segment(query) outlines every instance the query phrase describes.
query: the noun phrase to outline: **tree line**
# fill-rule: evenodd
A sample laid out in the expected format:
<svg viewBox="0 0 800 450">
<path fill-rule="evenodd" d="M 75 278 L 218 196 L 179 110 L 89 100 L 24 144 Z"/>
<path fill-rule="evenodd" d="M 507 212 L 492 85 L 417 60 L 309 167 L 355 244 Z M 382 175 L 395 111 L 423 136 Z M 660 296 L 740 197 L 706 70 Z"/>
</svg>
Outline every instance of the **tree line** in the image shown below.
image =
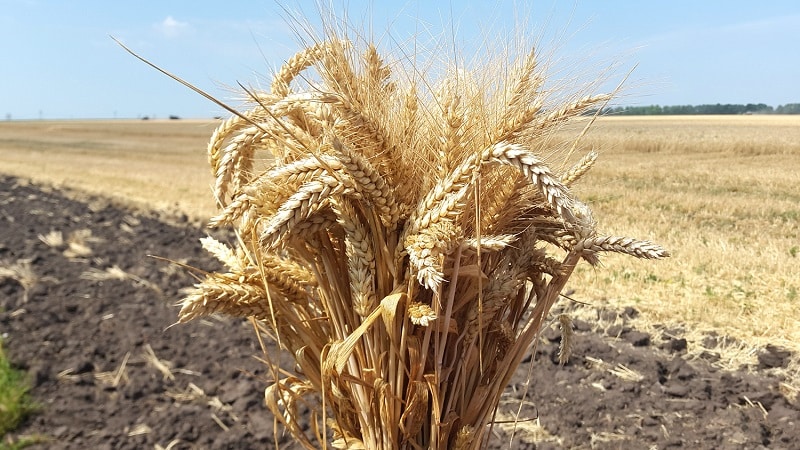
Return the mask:
<svg viewBox="0 0 800 450">
<path fill-rule="evenodd" d="M 624 115 L 725 115 L 748 114 L 800 114 L 800 103 L 791 103 L 774 107 L 762 103 L 756 104 L 721 104 L 686 105 L 666 106 L 657 105 L 641 106 L 624 106 L 607 108 L 603 110 L 603 114 Z"/>
</svg>

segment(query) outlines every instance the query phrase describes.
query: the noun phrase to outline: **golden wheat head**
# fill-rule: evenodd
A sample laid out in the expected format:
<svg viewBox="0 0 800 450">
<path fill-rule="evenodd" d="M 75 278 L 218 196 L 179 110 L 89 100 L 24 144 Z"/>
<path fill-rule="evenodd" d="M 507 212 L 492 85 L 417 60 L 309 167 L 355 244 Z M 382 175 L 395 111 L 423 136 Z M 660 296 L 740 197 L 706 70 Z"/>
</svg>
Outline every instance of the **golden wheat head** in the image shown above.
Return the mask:
<svg viewBox="0 0 800 450">
<path fill-rule="evenodd" d="M 590 209 L 577 199 L 569 187 L 589 170 L 597 156 L 593 151 L 578 161 L 567 161 L 570 142 L 553 142 L 555 130 L 602 107 L 609 95 L 580 95 L 554 104 L 544 86 L 545 71 L 533 50 L 503 67 L 454 68 L 436 83 L 402 59 L 384 58 L 373 44 L 358 45 L 333 34 L 294 55 L 276 74 L 269 92 L 247 91 L 253 100 L 246 110 L 221 123 L 208 146 L 220 214 L 211 221 L 213 226 L 234 226 L 238 239 L 235 249 L 207 238 L 202 245 L 225 264 L 228 272 L 208 274 L 182 301 L 181 322 L 215 313 L 256 318 L 261 333 L 272 338 L 296 359 L 296 373 L 290 375 L 269 357 L 274 380 L 265 393 L 266 404 L 306 448 L 316 448 L 326 441 L 338 449 L 450 448 L 477 449 L 483 441 L 504 388 L 535 339 L 576 264 L 582 259 L 596 265 L 600 252 L 617 252 L 641 258 L 661 258 L 669 255 L 651 242 L 597 234 Z M 301 402 L 311 409 L 312 432 L 304 432 L 296 409 Z M 572 341 L 565 338 L 560 359 L 567 361 Z M 566 337 L 571 336 L 571 321 L 560 319 Z M 553 170 L 553 162 L 569 170 Z"/>
</svg>

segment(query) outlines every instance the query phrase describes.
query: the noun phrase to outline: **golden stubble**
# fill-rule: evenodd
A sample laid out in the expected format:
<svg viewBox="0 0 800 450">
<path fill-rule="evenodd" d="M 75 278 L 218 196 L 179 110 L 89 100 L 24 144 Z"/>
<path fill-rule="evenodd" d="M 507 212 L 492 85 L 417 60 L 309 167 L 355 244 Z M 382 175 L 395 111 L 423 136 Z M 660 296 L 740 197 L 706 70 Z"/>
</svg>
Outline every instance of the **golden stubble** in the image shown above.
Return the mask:
<svg viewBox="0 0 800 450">
<path fill-rule="evenodd" d="M 800 171 L 800 119 L 796 116 L 714 116 L 674 117 L 603 117 L 584 142 L 604 155 L 576 190 L 594 209 L 604 230 L 624 230 L 638 236 L 656 238 L 669 248 L 674 257 L 664 262 L 633 264 L 623 258 L 605 258 L 602 270 L 579 266 L 573 278 L 576 299 L 589 300 L 593 305 L 634 306 L 643 313 L 637 320 L 638 326 L 661 334 L 655 325 L 686 330 L 690 353 L 719 352 L 726 367 L 735 368 L 756 364 L 756 353 L 768 343 L 800 351 L 800 317 L 797 313 L 800 300 L 800 265 L 800 213 L 797 176 Z M 702 346 L 703 337 L 712 331 L 735 339 L 737 344 L 708 350 Z"/>
</svg>

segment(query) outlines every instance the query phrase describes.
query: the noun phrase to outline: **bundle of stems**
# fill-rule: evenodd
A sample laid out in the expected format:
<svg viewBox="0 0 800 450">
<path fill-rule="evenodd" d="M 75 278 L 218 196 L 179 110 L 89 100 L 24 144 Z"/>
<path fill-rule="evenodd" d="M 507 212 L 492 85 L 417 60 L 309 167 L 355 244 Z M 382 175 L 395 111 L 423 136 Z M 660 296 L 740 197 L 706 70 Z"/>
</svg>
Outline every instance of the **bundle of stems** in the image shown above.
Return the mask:
<svg viewBox="0 0 800 450">
<path fill-rule="evenodd" d="M 202 245 L 227 266 L 227 272 L 209 273 L 182 299 L 179 323 L 216 313 L 253 318 L 261 336 L 267 336 L 295 358 L 295 370 L 280 368 L 278 355 L 265 355 L 273 380 L 265 391 L 265 403 L 293 436 L 307 448 L 368 449 L 476 449 L 485 440 L 502 392 L 548 319 L 550 310 L 580 259 L 597 265 L 599 252 L 618 252 L 641 258 L 667 257 L 665 249 L 647 241 L 597 234 L 590 210 L 569 189 L 595 162 L 595 152 L 573 161 L 569 144 L 554 142 L 554 131 L 575 119 L 587 119 L 611 97 L 605 94 L 575 97 L 552 104 L 535 51 L 472 70 L 454 65 L 438 72 L 440 81 L 425 79 L 418 65 L 403 58 L 388 63 L 370 43 L 357 44 L 333 34 L 295 54 L 275 75 L 269 91 L 247 89 L 249 108 L 223 121 L 211 138 L 208 149 L 220 212 L 210 223 L 216 227 L 234 226 L 238 239 L 232 247 L 208 237 Z M 546 160 L 566 168 L 554 172 Z"/>
</svg>

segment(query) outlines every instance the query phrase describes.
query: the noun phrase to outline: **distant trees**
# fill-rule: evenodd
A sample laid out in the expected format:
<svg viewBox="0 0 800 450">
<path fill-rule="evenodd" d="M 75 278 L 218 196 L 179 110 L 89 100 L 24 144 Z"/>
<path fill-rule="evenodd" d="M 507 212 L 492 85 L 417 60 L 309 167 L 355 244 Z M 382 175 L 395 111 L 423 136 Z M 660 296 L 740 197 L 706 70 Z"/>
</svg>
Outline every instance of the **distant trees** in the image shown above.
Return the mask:
<svg viewBox="0 0 800 450">
<path fill-rule="evenodd" d="M 775 108 L 775 114 L 800 114 L 800 103 L 789 103 L 791 104 L 782 105 Z"/>
<path fill-rule="evenodd" d="M 643 106 L 631 106 L 607 108 L 603 111 L 604 114 L 623 115 L 725 115 L 748 114 L 800 114 L 800 103 L 792 103 L 778 106 L 777 108 L 761 103 L 757 104 L 721 104 L 686 105 L 666 106 L 655 105 Z"/>
</svg>

